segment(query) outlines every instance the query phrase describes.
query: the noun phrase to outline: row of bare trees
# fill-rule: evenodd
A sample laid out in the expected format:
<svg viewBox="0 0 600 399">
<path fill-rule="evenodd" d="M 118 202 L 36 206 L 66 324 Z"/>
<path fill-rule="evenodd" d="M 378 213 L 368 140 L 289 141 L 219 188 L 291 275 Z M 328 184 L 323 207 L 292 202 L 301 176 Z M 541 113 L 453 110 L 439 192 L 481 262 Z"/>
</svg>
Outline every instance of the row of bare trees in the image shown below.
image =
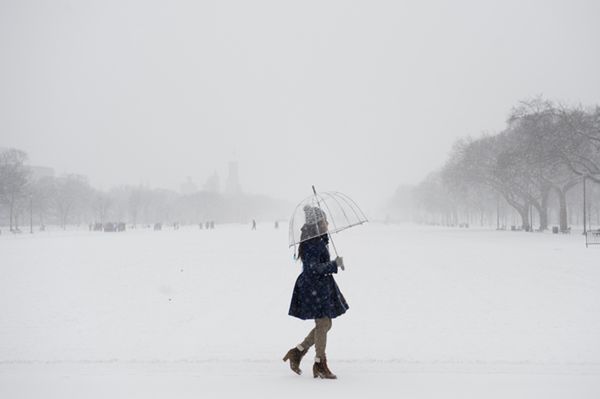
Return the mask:
<svg viewBox="0 0 600 399">
<path fill-rule="evenodd" d="M 539 98 L 521 103 L 511 111 L 505 129 L 498 134 L 462 139 L 456 142 L 447 161 L 441 170 L 433 173 L 411 192 L 420 211 L 429 214 L 442 215 L 445 223 L 452 224 L 460 223 L 466 213 L 479 213 L 482 218 L 495 212 L 498 223 L 501 216 L 501 209 L 508 207 L 519 215 L 521 228 L 528 230 L 532 228 L 531 222 L 535 215 L 540 230 L 548 229 L 550 210 L 557 209 L 559 228 L 563 231 L 568 231 L 568 195 L 585 180 L 600 183 L 600 107 L 567 107 Z"/>
<path fill-rule="evenodd" d="M 100 223 L 122 221 L 134 226 L 140 224 L 147 225 L 157 223 L 198 223 L 209 220 L 224 221 L 246 221 L 255 218 L 277 218 L 288 205 L 264 196 L 239 195 L 234 197 L 228 197 L 216 192 L 202 191 L 186 195 L 164 189 L 155 189 L 144 186 L 123 186 L 104 191 L 93 188 L 84 176 L 71 174 L 58 177 L 50 176 L 36 177 L 31 167 L 27 163 L 27 154 L 17 149 L 0 151 L 0 226 L 7 225 L 10 231 L 19 232 L 23 225 L 56 225 L 65 228 L 70 224 L 87 224 L 93 222 Z"/>
<path fill-rule="evenodd" d="M 27 163 L 27 153 L 13 148 L 0 152 L 0 225 L 5 224 L 9 226 L 9 230 L 15 232 L 20 231 L 20 225 L 32 222 L 35 214 L 35 223 L 43 226 L 49 222 L 64 227 L 70 222 L 81 223 L 88 214 L 87 206 L 97 194 L 84 177 L 72 174 L 59 177 L 45 176 L 36 178 Z"/>
<path fill-rule="evenodd" d="M 4 206 L 8 209 L 11 232 L 13 229 L 13 224 L 15 217 L 19 212 L 19 206 L 22 205 L 23 200 L 27 193 L 28 174 L 25 165 L 27 157 L 24 152 L 13 149 L 0 152 L 0 204 Z"/>
</svg>

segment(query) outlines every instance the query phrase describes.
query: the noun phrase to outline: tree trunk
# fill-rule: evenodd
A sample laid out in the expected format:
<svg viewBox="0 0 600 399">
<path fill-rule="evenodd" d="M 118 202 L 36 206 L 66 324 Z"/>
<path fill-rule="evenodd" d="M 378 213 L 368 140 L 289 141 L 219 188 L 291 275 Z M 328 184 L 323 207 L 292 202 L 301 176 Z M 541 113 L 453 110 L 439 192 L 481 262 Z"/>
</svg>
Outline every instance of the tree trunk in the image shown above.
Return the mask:
<svg viewBox="0 0 600 399">
<path fill-rule="evenodd" d="M 13 231 L 13 227 L 14 209 L 14 197 L 11 197 L 11 199 L 9 205 L 9 224 L 10 230 L 11 232 Z"/>
<path fill-rule="evenodd" d="M 529 218 L 529 207 L 527 206 L 517 210 L 521 218 L 521 226 L 523 230 L 528 231 L 530 227 Z"/>
<path fill-rule="evenodd" d="M 515 200 L 510 197 L 509 195 L 503 194 L 506 201 L 512 208 L 517 211 L 521 218 L 521 228 L 526 231 L 528 231 L 530 226 L 529 217 L 529 212 L 530 204 L 528 203 L 522 204 Z"/>
<path fill-rule="evenodd" d="M 567 212 L 566 193 L 562 190 L 557 190 L 559 199 L 559 226 L 560 231 L 566 231 L 568 228 L 568 217 Z"/>
<path fill-rule="evenodd" d="M 547 230 L 548 226 L 548 212 L 547 205 L 542 204 L 538 207 L 535 208 L 538 210 L 539 218 L 539 231 L 543 231 Z"/>
<path fill-rule="evenodd" d="M 571 181 L 566 184 L 562 187 L 554 187 L 558 195 L 559 203 L 559 227 L 560 231 L 568 231 L 568 213 L 566 197 L 568 191 L 572 188 L 576 186 L 576 181 Z"/>
<path fill-rule="evenodd" d="M 548 226 L 548 200 L 551 187 L 549 186 L 544 188 L 542 192 L 540 201 L 532 200 L 531 202 L 538 212 L 539 218 L 539 231 L 543 231 L 547 230 Z M 531 216 L 533 217 L 533 213 Z"/>
<path fill-rule="evenodd" d="M 541 204 L 540 221 L 540 231 L 544 231 L 548 229 L 548 199 L 549 195 L 547 192 L 542 198 Z"/>
</svg>

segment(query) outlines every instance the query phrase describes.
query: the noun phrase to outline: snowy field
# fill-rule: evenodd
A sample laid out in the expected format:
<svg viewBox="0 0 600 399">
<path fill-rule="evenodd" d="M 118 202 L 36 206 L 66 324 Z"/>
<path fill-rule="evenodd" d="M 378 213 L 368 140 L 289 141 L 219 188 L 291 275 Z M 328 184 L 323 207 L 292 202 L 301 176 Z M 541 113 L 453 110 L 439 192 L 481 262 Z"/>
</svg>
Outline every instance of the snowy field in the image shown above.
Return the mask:
<svg viewBox="0 0 600 399">
<path fill-rule="evenodd" d="M 334 320 L 328 343 L 329 364 L 339 378 L 336 382 L 312 379 L 312 350 L 303 362 L 304 375 L 296 377 L 280 359 L 290 347 L 300 342 L 313 325 L 287 316 L 292 287 L 301 267 L 287 247 L 287 229 L 264 223 L 251 232 L 249 226 L 224 225 L 210 231 L 190 227 L 158 232 L 143 230 L 114 233 L 75 231 L 0 236 L 0 398 L 214 398 L 227 397 L 288 398 L 305 397 L 485 398 L 600 398 L 600 247 L 586 249 L 581 236 L 469 230 L 371 224 L 352 229 L 333 237 L 348 269 L 335 277 L 351 308 L 347 314 Z"/>
</svg>

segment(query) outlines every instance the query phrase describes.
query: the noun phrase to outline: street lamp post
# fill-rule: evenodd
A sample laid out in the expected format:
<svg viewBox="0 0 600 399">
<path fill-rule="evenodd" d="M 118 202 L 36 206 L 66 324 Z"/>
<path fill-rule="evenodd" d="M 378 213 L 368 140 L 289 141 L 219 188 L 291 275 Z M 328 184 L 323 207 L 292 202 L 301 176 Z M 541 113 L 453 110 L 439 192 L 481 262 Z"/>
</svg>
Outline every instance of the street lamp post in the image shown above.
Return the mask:
<svg viewBox="0 0 600 399">
<path fill-rule="evenodd" d="M 498 195 L 497 197 L 497 207 L 496 211 L 497 217 L 497 230 L 500 230 L 500 199 Z"/>
<path fill-rule="evenodd" d="M 33 197 L 31 194 L 29 198 L 30 200 L 30 234 L 33 234 Z"/>
<path fill-rule="evenodd" d="M 586 175 L 584 175 L 583 178 L 583 235 L 587 234 L 587 217 L 586 213 L 587 209 L 586 200 Z"/>
<path fill-rule="evenodd" d="M 533 206 L 530 202 L 529 207 L 529 227 L 529 232 L 533 232 Z"/>
</svg>

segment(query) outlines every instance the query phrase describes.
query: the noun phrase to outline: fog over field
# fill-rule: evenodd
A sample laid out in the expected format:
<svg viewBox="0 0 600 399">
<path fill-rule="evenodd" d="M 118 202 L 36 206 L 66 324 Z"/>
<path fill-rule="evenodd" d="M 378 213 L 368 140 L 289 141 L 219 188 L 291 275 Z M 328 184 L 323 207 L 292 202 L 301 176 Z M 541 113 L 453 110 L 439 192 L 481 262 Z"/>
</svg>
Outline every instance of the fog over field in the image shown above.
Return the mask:
<svg viewBox="0 0 600 399">
<path fill-rule="evenodd" d="M 456 138 L 503 130 L 512 106 L 537 95 L 568 104 L 598 105 L 600 55 L 597 49 L 599 4 L 593 1 L 417 2 L 312 1 L 300 3 L 224 1 L 215 2 L 79 1 L 24 1 L 2 1 L 0 16 L 0 45 L 3 61 L 0 66 L 0 146 L 27 151 L 32 164 L 54 168 L 56 174 L 74 173 L 86 176 L 94 187 L 105 190 L 120 184 L 143 184 L 175 190 L 190 176 L 200 188 L 216 170 L 224 185 L 229 161 L 238 161 L 244 191 L 294 201 L 310 194 L 310 185 L 351 193 L 372 209 L 383 204 L 401 184 L 417 184 L 429 173 L 442 166 Z"/>
<path fill-rule="evenodd" d="M 31 398 L 330 397 L 501 398 L 600 398 L 599 293 L 600 203 L 600 2 L 591 0 L 421 1 L 283 1 L 0 0 L 0 398 Z"/>
</svg>

